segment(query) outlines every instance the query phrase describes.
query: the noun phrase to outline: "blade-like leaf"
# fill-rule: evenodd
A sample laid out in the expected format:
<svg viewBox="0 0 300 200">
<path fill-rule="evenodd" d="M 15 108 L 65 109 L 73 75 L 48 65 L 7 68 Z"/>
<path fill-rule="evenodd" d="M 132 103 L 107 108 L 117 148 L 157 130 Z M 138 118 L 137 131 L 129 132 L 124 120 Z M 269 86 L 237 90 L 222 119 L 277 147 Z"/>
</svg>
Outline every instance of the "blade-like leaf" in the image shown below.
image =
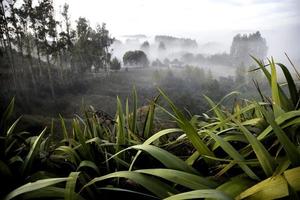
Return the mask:
<svg viewBox="0 0 300 200">
<path fill-rule="evenodd" d="M 297 88 L 293 79 L 289 71 L 286 66 L 280 63 L 277 63 L 278 66 L 280 66 L 284 74 L 287 81 L 288 86 L 290 95 L 291 97 L 291 99 L 294 105 L 295 108 L 299 99 L 299 95 L 297 91 Z"/>
<path fill-rule="evenodd" d="M 7 132 L 7 136 L 13 133 L 14 130 L 17 124 L 20 120 L 22 117 L 19 117 L 10 127 Z"/>
<path fill-rule="evenodd" d="M 275 134 L 278 139 L 283 146 L 292 164 L 296 165 L 294 166 L 299 166 L 300 164 L 300 154 L 296 147 L 291 141 L 285 133 L 275 121 L 269 113 L 264 108 L 260 107 L 259 107 L 261 111 L 265 117 L 267 121 L 271 126 L 272 127 Z"/>
<path fill-rule="evenodd" d="M 68 178 L 66 185 L 64 199 L 67 200 L 71 200 L 76 199 L 75 193 L 76 185 L 77 180 L 80 173 L 81 172 L 71 172 Z"/>
<path fill-rule="evenodd" d="M 120 171 L 116 172 L 99 177 L 95 178 L 85 185 L 82 190 L 98 182 L 100 182 L 107 179 L 116 178 L 126 178 L 131 180 L 141 185 L 145 188 L 150 191 L 154 194 L 161 198 L 165 198 L 173 194 L 177 193 L 177 191 L 171 187 L 155 178 L 144 175 L 137 172 L 129 171 Z"/>
<path fill-rule="evenodd" d="M 228 195 L 229 197 L 234 198 L 246 189 L 253 185 L 254 183 L 253 181 L 246 178 L 240 177 L 235 177 L 230 180 L 224 183 L 218 187 L 217 186 L 217 190 L 221 191 Z"/>
<path fill-rule="evenodd" d="M 35 140 L 31 148 L 24 161 L 24 163 L 22 169 L 22 174 L 27 174 L 32 168 L 32 164 L 35 158 L 39 151 L 40 145 L 42 141 L 43 137 L 46 132 L 47 128 L 45 128 Z"/>
<path fill-rule="evenodd" d="M 67 178 L 49 178 L 51 179 L 46 179 L 35 181 L 37 182 L 28 183 L 20 187 L 19 187 L 11 192 L 5 197 L 4 196 L 4 200 L 9 200 L 14 198 L 15 197 L 25 193 L 37 190 L 53 185 L 63 182 L 67 181 L 69 179 Z"/>
<path fill-rule="evenodd" d="M 208 189 L 217 187 L 218 184 L 212 181 L 197 175 L 184 172 L 178 170 L 166 169 L 145 169 L 141 170 L 136 170 L 136 172 L 142 173 L 154 176 L 165 179 L 172 182 L 186 187 L 194 190 L 201 189 Z"/>
<path fill-rule="evenodd" d="M 228 142 L 224 140 L 224 139 L 217 135 L 209 131 L 207 131 L 208 135 L 212 137 L 221 147 L 222 149 L 236 161 L 237 161 L 239 166 L 243 169 L 246 174 L 253 179 L 258 180 L 260 179 L 256 176 L 256 175 L 247 165 L 242 162 L 245 161 L 245 160 L 241 154 Z"/>
<path fill-rule="evenodd" d="M 191 123 L 186 118 L 176 107 L 174 104 L 163 91 L 159 89 L 160 92 L 164 98 L 165 98 L 172 109 L 176 116 L 175 120 L 176 120 L 179 126 L 185 133 L 195 148 L 196 148 L 200 155 L 203 155 L 214 156 L 214 154 L 202 140 L 200 136 L 198 135 L 197 131 Z M 210 160 L 206 160 L 207 162 L 212 163 L 214 163 Z"/>
<path fill-rule="evenodd" d="M 99 174 L 100 174 L 99 168 L 97 166 L 94 162 L 86 160 L 82 161 L 81 161 L 79 166 L 78 167 L 76 171 L 84 170 L 82 169 L 84 168 L 88 168 L 92 169 Z"/>
<path fill-rule="evenodd" d="M 269 178 L 251 187 L 243 192 L 234 199 L 244 199 L 250 197 L 252 198 L 250 199 L 275 199 L 284 197 L 288 195 L 289 194 L 288 189 L 287 181 L 285 180 L 283 176 L 278 176 L 270 178 Z"/>
<path fill-rule="evenodd" d="M 191 199 L 208 198 L 212 198 L 220 200 L 234 200 L 222 192 L 218 190 L 210 189 L 204 189 L 202 190 L 198 190 L 182 193 L 175 195 L 169 197 L 164 199 L 165 200 L 180 200 Z"/>
<path fill-rule="evenodd" d="M 244 126 L 237 120 L 233 119 L 238 126 L 246 137 L 253 149 L 267 177 L 271 176 L 273 173 L 275 169 L 275 162 L 271 155 L 270 154 L 259 140 Z"/>
</svg>

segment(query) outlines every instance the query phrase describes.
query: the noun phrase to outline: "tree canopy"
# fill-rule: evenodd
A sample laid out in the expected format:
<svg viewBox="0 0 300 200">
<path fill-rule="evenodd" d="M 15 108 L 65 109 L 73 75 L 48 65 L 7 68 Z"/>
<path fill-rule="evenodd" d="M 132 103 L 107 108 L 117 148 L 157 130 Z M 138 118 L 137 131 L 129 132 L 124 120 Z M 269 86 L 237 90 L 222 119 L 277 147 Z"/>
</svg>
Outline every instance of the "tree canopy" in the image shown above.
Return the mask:
<svg viewBox="0 0 300 200">
<path fill-rule="evenodd" d="M 148 67 L 149 63 L 149 61 L 146 54 L 142 51 L 141 50 L 137 50 L 135 51 L 128 51 L 124 54 L 123 59 L 124 65 L 129 66 L 135 66 Z"/>
<path fill-rule="evenodd" d="M 259 59 L 262 59 L 266 57 L 268 48 L 266 42 L 265 38 L 262 37 L 260 32 L 258 31 L 249 35 L 245 34 L 243 35 L 239 34 L 234 37 L 233 40 L 230 51 L 231 58 L 232 57 L 237 65 L 239 65 L 243 62 L 246 66 L 252 63 L 252 60 L 250 56 L 251 55 Z"/>
</svg>

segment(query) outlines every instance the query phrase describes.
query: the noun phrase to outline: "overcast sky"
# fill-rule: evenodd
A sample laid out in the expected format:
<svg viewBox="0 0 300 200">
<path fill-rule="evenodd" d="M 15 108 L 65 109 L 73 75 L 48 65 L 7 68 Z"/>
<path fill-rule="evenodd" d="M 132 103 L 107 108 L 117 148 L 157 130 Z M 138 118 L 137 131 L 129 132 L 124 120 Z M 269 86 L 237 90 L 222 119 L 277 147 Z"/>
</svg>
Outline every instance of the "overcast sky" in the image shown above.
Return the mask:
<svg viewBox="0 0 300 200">
<path fill-rule="evenodd" d="M 279 42 L 283 51 L 289 50 L 288 43 L 292 43 L 298 49 L 296 53 L 300 53 L 299 47 L 295 45 L 294 38 L 298 38 L 298 42 L 300 42 L 300 0 L 54 0 L 57 12 L 65 2 L 69 4 L 71 16 L 74 22 L 80 16 L 86 17 L 90 22 L 91 26 L 105 22 L 110 33 L 116 37 L 123 35 L 134 34 L 144 34 L 149 35 L 164 34 L 185 37 L 202 38 L 202 42 L 206 40 L 220 40 L 227 37 L 226 41 L 238 32 L 249 32 L 259 30 L 273 43 Z"/>
<path fill-rule="evenodd" d="M 73 19 L 83 16 L 89 19 L 92 25 L 103 22 L 107 23 L 109 30 L 115 35 L 143 33 L 146 34 L 155 34 L 160 33 L 164 34 L 177 32 L 179 34 L 186 32 L 213 31 L 220 30 L 242 30 L 265 29 L 271 29 L 287 25 L 300 24 L 300 0 L 82 0 L 54 0 L 58 10 L 59 6 L 66 2 L 70 5 L 70 11 Z"/>
</svg>

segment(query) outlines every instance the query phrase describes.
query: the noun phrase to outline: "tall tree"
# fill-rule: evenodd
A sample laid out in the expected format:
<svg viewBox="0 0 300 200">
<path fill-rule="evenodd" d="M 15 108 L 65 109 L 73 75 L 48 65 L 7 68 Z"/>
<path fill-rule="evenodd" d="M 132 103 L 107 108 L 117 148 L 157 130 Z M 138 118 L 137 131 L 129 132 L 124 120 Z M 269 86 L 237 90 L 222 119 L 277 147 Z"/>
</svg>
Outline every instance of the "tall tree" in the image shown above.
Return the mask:
<svg viewBox="0 0 300 200">
<path fill-rule="evenodd" d="M 150 48 L 150 45 L 148 41 L 144 41 L 146 42 L 143 42 L 140 48 L 142 50 L 148 52 Z"/>
<path fill-rule="evenodd" d="M 75 52 L 74 52 L 76 56 L 73 57 L 74 61 L 75 64 L 76 62 L 76 71 L 80 73 L 88 70 L 91 66 L 93 64 L 92 57 L 90 54 L 91 53 L 89 47 L 89 45 L 90 41 L 89 41 L 92 29 L 91 28 L 87 19 L 83 17 L 81 17 L 76 21 L 77 23 L 76 30 L 77 40 L 75 46 Z"/>
<path fill-rule="evenodd" d="M 259 31 L 256 32 L 248 35 L 247 34 L 241 35 L 239 34 L 234 37 L 232 43 L 230 51 L 230 54 L 234 61 L 237 66 L 243 63 L 248 66 L 249 65 L 253 62 L 253 61 L 250 56 L 251 55 L 257 57 L 255 58 L 263 59 L 266 57 L 268 48 L 267 45 L 265 38 L 262 37 Z"/>
<path fill-rule="evenodd" d="M 24 0 L 23 4 L 22 5 L 18 10 L 18 14 L 20 19 L 19 23 L 22 28 L 23 31 L 21 36 L 22 42 L 21 40 L 22 46 L 22 50 L 24 47 L 24 53 L 29 62 L 28 67 L 28 71 L 29 71 L 32 83 L 35 93 L 37 93 L 37 82 L 34 68 L 32 55 L 34 50 L 34 38 L 30 32 L 30 13 L 32 6 L 32 1 L 30 0 Z"/>
<path fill-rule="evenodd" d="M 11 30 L 9 26 L 9 22 L 8 18 L 10 14 L 9 11 L 10 4 L 14 4 L 14 1 L 10 2 L 2 0 L 0 0 L 0 8 L 2 16 L 1 17 L 1 21 L 3 22 L 1 31 L 3 31 L 2 36 L 5 48 L 7 49 L 7 53 L 9 60 L 10 65 L 12 70 L 13 81 L 15 90 L 17 90 L 17 75 L 15 67 L 14 59 L 14 55 L 12 47 L 12 45 Z"/>
<path fill-rule="evenodd" d="M 37 15 L 39 20 L 40 26 L 38 26 L 38 36 L 40 41 L 42 53 L 46 56 L 47 64 L 47 71 L 49 82 L 52 98 L 55 99 L 55 95 L 54 84 L 52 74 L 52 68 L 51 70 L 52 65 L 50 61 L 50 56 L 51 56 L 55 53 L 56 49 L 56 44 L 55 40 L 57 35 L 56 28 L 57 22 L 54 18 L 54 9 L 52 0 L 42 0 L 36 9 L 37 9 Z"/>
</svg>

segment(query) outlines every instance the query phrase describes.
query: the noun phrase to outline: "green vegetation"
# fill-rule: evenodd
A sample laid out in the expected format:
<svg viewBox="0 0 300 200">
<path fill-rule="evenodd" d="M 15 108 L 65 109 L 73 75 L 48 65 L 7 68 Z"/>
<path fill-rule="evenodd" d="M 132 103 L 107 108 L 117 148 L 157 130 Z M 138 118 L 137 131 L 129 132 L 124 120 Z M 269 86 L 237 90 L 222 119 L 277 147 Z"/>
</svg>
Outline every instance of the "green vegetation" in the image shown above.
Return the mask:
<svg viewBox="0 0 300 200">
<path fill-rule="evenodd" d="M 120 70 L 121 68 L 121 64 L 119 60 L 115 57 L 116 58 L 113 58 L 110 64 L 112 70 Z"/>
<path fill-rule="evenodd" d="M 222 101 L 235 95 L 235 91 L 227 95 L 217 104 L 205 95 L 205 97 L 211 107 L 210 111 L 202 116 L 196 115 L 189 118 L 176 106 L 163 90 L 145 107 L 138 108 L 137 90 L 133 89 L 132 100 L 126 100 L 124 105 L 118 97 L 116 115 L 112 123 L 103 123 L 108 120 L 92 112 L 85 112 L 83 118 L 78 116 L 74 118 L 70 129 L 66 127 L 66 121 L 61 117 L 59 134 L 63 137 L 60 141 L 54 140 L 55 130 L 54 123 L 39 133 L 31 133 L 18 129 L 20 118 L 13 120 L 14 98 L 2 115 L 0 126 L 0 181 L 0 196 L 4 199 L 98 199 L 113 199 L 121 196 L 126 199 L 193 199 L 198 198 L 221 199 L 269 199 L 286 198 L 295 199 L 299 198 L 300 184 L 300 164 L 299 137 L 300 115 L 299 108 L 300 94 L 295 82 L 286 66 L 271 59 L 267 65 L 256 59 L 257 67 L 254 71 L 262 70 L 271 88 L 271 98 L 266 97 L 261 91 L 258 84 L 256 85 L 262 101 L 247 100 L 241 99 L 234 102 L 230 108 L 224 108 Z M 176 123 L 176 127 L 155 130 L 158 111 L 164 111 Z M 286 85 L 278 85 L 277 74 L 278 68 L 282 70 L 286 79 Z M 160 104 L 159 99 L 164 100 L 167 106 Z M 146 117 L 140 119 L 141 114 Z"/>
<path fill-rule="evenodd" d="M 149 61 L 146 54 L 142 51 L 140 50 L 136 50 L 134 51 L 128 51 L 124 54 L 123 58 L 123 62 L 125 66 L 137 66 L 148 67 L 149 65 Z"/>
</svg>

